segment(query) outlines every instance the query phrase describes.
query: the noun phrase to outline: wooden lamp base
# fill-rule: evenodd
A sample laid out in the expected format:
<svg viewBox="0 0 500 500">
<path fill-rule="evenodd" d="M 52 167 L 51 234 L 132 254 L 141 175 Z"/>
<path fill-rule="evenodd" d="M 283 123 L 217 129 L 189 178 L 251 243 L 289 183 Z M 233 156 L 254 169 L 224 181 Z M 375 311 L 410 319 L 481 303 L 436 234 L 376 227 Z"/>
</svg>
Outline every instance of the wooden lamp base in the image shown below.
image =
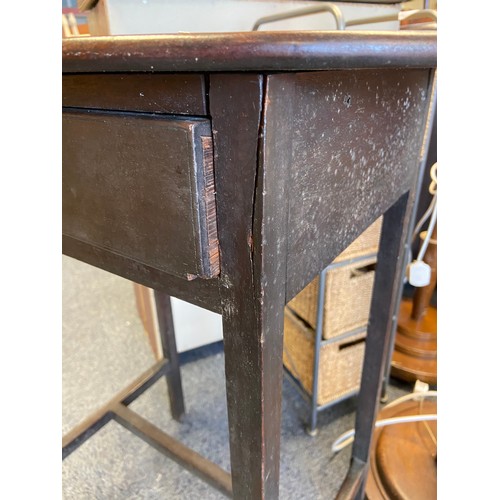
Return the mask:
<svg viewBox="0 0 500 500">
<path fill-rule="evenodd" d="M 401 303 L 393 355 L 391 365 L 391 375 L 396 378 L 413 383 L 418 379 L 431 385 L 437 385 L 437 309 L 429 305 L 418 321 L 411 317 L 412 309 L 412 301 L 404 298 Z"/>
<path fill-rule="evenodd" d="M 437 496 L 437 421 L 426 421 L 390 425 L 385 427 L 376 428 L 373 437 L 365 494 L 368 500 L 381 500 L 401 498 L 410 498 L 414 500 L 434 500 Z M 437 413 L 437 403 L 432 399 L 422 401 L 407 401 L 393 407 L 383 409 L 378 416 L 378 420 L 388 418 L 412 415 Z"/>
</svg>

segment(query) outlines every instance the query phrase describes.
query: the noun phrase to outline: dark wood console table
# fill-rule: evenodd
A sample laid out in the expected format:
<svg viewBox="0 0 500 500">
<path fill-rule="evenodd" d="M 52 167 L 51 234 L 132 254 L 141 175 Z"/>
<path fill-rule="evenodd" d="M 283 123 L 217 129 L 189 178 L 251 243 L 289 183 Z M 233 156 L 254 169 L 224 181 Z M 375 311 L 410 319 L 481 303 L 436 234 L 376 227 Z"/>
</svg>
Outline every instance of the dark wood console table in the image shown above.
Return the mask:
<svg viewBox="0 0 500 500">
<path fill-rule="evenodd" d="M 165 359 L 62 440 L 64 457 L 112 418 L 229 495 L 239 499 L 278 499 L 284 305 L 381 214 L 384 219 L 356 420 L 356 434 L 350 468 L 338 497 L 351 498 L 362 496 L 393 315 L 400 297 L 405 247 L 424 164 L 435 93 L 436 34 L 428 32 L 253 32 L 249 33 L 94 37 L 63 40 L 63 253 L 156 290 Z M 164 374 L 168 379 L 173 417 L 180 418 L 184 409 L 169 303 L 170 295 L 222 314 L 231 458 L 231 475 L 174 440 L 127 407 L 130 402 Z"/>
</svg>

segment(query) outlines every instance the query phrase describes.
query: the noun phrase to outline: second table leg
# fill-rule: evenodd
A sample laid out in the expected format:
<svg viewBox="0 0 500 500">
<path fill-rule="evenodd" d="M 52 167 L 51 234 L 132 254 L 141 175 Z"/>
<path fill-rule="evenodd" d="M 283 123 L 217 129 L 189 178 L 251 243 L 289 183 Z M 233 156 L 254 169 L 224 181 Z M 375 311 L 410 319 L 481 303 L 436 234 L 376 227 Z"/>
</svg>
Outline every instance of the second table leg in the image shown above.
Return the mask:
<svg viewBox="0 0 500 500">
<path fill-rule="evenodd" d="M 155 290 L 154 294 L 155 298 L 160 337 L 164 358 L 168 359 L 170 369 L 166 377 L 167 381 L 171 411 L 172 417 L 176 420 L 180 420 L 185 412 L 184 400 L 178 355 L 176 344 L 170 296 L 164 293 Z"/>
</svg>

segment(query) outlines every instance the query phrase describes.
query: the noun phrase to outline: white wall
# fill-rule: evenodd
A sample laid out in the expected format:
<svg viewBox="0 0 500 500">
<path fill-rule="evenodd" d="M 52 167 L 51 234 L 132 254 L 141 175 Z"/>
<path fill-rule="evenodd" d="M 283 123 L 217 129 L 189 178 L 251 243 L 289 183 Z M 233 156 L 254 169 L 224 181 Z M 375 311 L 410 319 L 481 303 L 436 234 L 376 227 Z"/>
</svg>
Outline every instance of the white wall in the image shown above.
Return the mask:
<svg viewBox="0 0 500 500">
<path fill-rule="evenodd" d="M 257 19 L 273 14 L 295 10 L 316 5 L 329 5 L 324 2 L 298 1 L 229 0 L 99 0 L 107 3 L 111 34 L 152 34 L 186 32 L 210 32 L 249 31 Z M 321 13 L 266 25 L 265 30 L 328 30 L 337 29 L 334 17 L 329 13 Z M 347 3 L 330 3 L 339 7 L 346 20 L 382 15 L 395 14 L 401 10 L 401 4 L 383 5 Z M 353 27 L 352 29 L 394 30 L 398 27 L 397 22 L 385 22 L 362 27 Z"/>
</svg>

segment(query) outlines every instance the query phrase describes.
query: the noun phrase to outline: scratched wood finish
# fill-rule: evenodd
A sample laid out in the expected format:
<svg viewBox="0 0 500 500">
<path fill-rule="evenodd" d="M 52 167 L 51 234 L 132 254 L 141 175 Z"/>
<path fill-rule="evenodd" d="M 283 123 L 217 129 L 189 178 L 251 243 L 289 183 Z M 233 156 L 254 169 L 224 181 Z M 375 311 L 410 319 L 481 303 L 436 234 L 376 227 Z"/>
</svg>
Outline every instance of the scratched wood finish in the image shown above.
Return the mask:
<svg viewBox="0 0 500 500">
<path fill-rule="evenodd" d="M 425 121 L 429 75 L 429 70 L 366 71 L 360 70 L 270 76 L 270 80 L 277 79 L 293 98 L 294 114 L 290 129 L 292 154 L 290 183 L 293 189 L 289 199 L 289 238 L 287 272 L 287 301 L 291 299 L 362 232 L 391 206 L 411 186 L 418 163 Z M 315 252 L 304 252 L 311 241 L 315 242 Z"/>
<path fill-rule="evenodd" d="M 287 106 L 279 105 L 277 100 L 288 103 L 288 97 L 283 94 L 264 98 L 264 77 L 251 75 L 223 75 L 210 77 L 210 103 L 213 122 L 219 224 L 232 229 L 221 235 L 221 296 L 223 308 L 223 327 L 233 489 L 234 498 L 245 500 L 260 498 L 278 498 L 279 481 L 281 402 L 283 311 L 285 303 L 286 205 L 284 200 L 286 185 L 286 154 L 280 158 L 279 153 L 283 153 L 278 126 L 278 114 Z M 268 108 L 270 101 L 274 104 L 273 109 Z"/>
<path fill-rule="evenodd" d="M 342 182 L 334 183 L 318 165 L 329 149 L 313 134 L 325 131 L 315 129 L 318 118 L 327 131 L 332 131 L 318 86 L 326 88 L 326 95 L 334 95 L 319 74 L 265 76 L 247 72 L 337 70 L 326 76 L 339 85 L 339 95 L 347 93 L 347 83 L 355 89 L 343 103 L 347 110 L 334 125 L 342 126 L 335 138 L 339 151 L 354 134 L 368 144 L 367 133 L 377 135 L 377 127 L 390 131 L 385 121 L 391 121 L 394 114 L 379 112 L 372 131 L 359 126 L 360 119 L 351 107 L 367 96 L 367 83 L 371 74 L 372 82 L 384 86 L 401 84 L 401 75 L 425 75 L 414 77 L 412 89 L 423 87 L 429 72 L 398 68 L 430 68 L 436 65 L 436 33 L 261 33 L 173 35 L 169 36 L 84 38 L 63 40 L 63 72 L 206 72 L 209 79 L 208 115 L 213 120 L 215 185 L 217 189 L 217 218 L 220 239 L 221 273 L 216 279 L 186 281 L 184 274 L 173 275 L 135 257 L 118 254 L 67 235 L 63 239 L 64 250 L 99 266 L 175 296 L 223 313 L 232 479 L 235 499 L 278 498 L 281 382 L 282 311 L 285 300 L 323 266 L 328 251 L 332 259 L 338 250 L 323 247 L 323 236 L 333 234 L 331 244 L 340 239 L 339 247 L 355 236 L 328 222 L 328 202 L 337 206 L 347 201 L 340 193 L 343 186 L 351 186 L 347 169 Z M 396 195 L 408 190 L 389 211 L 381 253 L 387 260 L 388 277 L 378 283 L 372 308 L 373 340 L 364 361 L 370 368 L 364 372 L 352 465 L 340 497 L 362 495 L 363 477 L 381 382 L 381 368 L 387 347 L 388 331 L 402 269 L 402 245 L 409 223 L 407 215 L 414 203 L 415 187 L 402 175 L 394 178 L 394 189 L 386 202 L 372 203 L 365 210 L 388 208 Z M 301 226 L 293 227 L 303 206 L 314 215 L 317 204 L 327 219 L 324 233 L 313 231 L 309 240 L 303 237 L 303 254 L 312 260 L 302 273 L 294 265 L 303 262 L 297 250 L 293 259 L 286 257 Z M 297 158 L 308 156 L 319 180 L 327 186 L 315 192 L 318 181 L 307 174 L 308 163 L 302 160 L 303 174 L 310 179 L 300 185 Z M 156 157 L 162 140 L 148 140 L 143 160 Z M 426 111 L 410 99 L 410 112 L 404 100 L 397 104 L 409 117 Z M 352 158 L 345 159 L 353 174 L 368 181 Z M 382 176 L 377 182 L 365 188 L 388 193 Z M 373 198 L 354 189 L 360 203 Z M 390 68 L 396 79 L 386 78 L 381 68 Z M 324 200 L 317 197 L 324 191 L 337 193 Z M 355 215 L 362 210 L 350 201 L 349 208 Z M 393 98 L 399 95 L 384 88 L 381 93 Z M 363 230 L 363 218 L 356 219 L 357 230 Z M 337 71 L 345 68 L 361 71 Z M 316 98 L 308 91 L 317 90 Z M 307 151 L 300 153 L 300 143 Z M 387 150 L 386 142 L 379 149 Z"/>
<path fill-rule="evenodd" d="M 82 72 L 119 72 L 123 71 L 142 72 L 164 71 L 168 72 L 251 71 L 298 71 L 396 67 L 409 67 L 428 68 L 436 66 L 437 37 L 435 32 L 426 31 L 360 32 L 329 31 L 325 32 L 272 32 L 257 31 L 233 33 L 194 33 L 169 35 L 111 36 L 68 38 L 62 41 L 63 57 L 62 67 L 63 73 Z"/>
<path fill-rule="evenodd" d="M 218 274 L 218 256 L 212 257 L 217 253 L 218 243 L 213 230 L 215 215 L 213 177 L 213 164 L 208 162 L 203 147 L 212 142 L 201 141 L 203 137 L 211 139 L 210 121 L 202 119 L 161 118 L 153 115 L 97 112 L 93 111 L 66 111 L 63 115 L 63 234 L 88 244 L 131 259 L 164 272 L 189 279 L 196 276 L 207 278 Z M 208 177 L 204 169 L 212 170 Z"/>
<path fill-rule="evenodd" d="M 71 74 L 63 75 L 62 82 L 62 105 L 68 107 L 74 107 L 130 111 L 139 111 L 163 114 L 175 114 L 197 116 L 206 116 L 206 101 L 205 80 L 202 75 L 186 74 L 171 75 L 146 73 L 140 74 L 120 73 L 122 74 Z"/>
<path fill-rule="evenodd" d="M 284 310 L 286 299 L 287 253 L 289 233 L 287 227 L 290 178 L 291 151 L 289 145 L 289 135 L 283 132 L 292 118 L 294 110 L 290 105 L 290 95 L 266 78 L 259 145 L 258 172 L 256 185 L 253 235 L 255 276 L 254 281 L 259 314 L 259 334 L 258 339 L 260 352 L 262 381 L 261 386 L 262 437 L 266 461 L 261 473 L 263 477 L 262 498 L 278 498 L 279 489 L 283 356 Z"/>
<path fill-rule="evenodd" d="M 226 384 L 233 493 L 235 499 L 264 498 L 262 472 L 264 463 L 269 467 L 265 454 L 265 445 L 262 440 L 262 408 L 260 388 L 262 383 L 261 362 L 257 326 L 259 311 L 255 299 L 253 259 L 253 219 L 257 170 L 257 146 L 261 115 L 263 91 L 263 77 L 258 75 L 211 75 L 209 100 L 214 136 L 214 153 L 217 194 L 217 213 L 219 227 L 232 228 L 220 234 L 221 260 L 221 284 L 220 291 L 222 306 Z"/>
</svg>

